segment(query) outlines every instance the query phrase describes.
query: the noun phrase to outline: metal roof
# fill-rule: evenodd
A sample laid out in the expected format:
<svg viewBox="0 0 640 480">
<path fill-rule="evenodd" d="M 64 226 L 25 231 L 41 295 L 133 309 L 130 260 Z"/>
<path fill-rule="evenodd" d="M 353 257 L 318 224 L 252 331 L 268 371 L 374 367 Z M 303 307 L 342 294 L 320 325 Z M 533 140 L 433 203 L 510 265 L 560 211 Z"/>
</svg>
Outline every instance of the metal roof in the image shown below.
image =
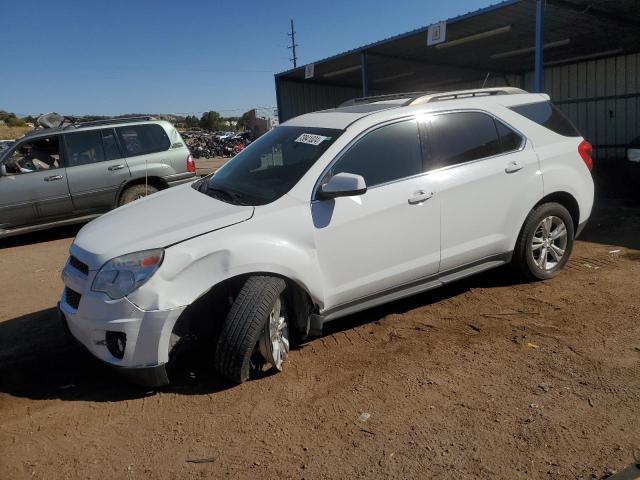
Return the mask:
<svg viewBox="0 0 640 480">
<path fill-rule="evenodd" d="M 372 91 L 385 92 L 392 83 L 395 92 L 405 82 L 410 85 L 413 77 L 428 75 L 431 86 L 450 84 L 453 79 L 461 81 L 475 79 L 491 71 L 494 75 L 522 74 L 533 69 L 536 0 L 508 0 L 497 4 L 447 20 L 446 41 L 440 45 L 427 47 L 427 26 L 373 43 L 315 62 L 313 78 L 305 80 L 305 66 L 277 74 L 276 79 L 310 83 L 355 87 L 361 84 L 361 53 L 366 52 L 369 87 Z M 545 8 L 545 66 L 593 58 L 640 51 L 640 0 L 547 0 Z"/>
</svg>

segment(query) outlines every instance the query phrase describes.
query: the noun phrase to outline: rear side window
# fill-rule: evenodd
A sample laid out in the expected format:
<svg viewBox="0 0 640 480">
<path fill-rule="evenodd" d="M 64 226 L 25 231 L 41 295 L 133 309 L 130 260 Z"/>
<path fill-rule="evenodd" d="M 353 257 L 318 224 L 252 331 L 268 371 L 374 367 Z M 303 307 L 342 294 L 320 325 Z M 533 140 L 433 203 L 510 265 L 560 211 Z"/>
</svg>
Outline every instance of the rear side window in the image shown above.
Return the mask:
<svg viewBox="0 0 640 480">
<path fill-rule="evenodd" d="M 343 172 L 361 175 L 369 188 L 374 186 L 422 173 L 422 157 L 417 122 L 413 120 L 397 123 L 381 127 L 367 134 L 346 152 L 331 169 L 332 175 Z"/>
<path fill-rule="evenodd" d="M 430 169 L 454 165 L 499 154 L 503 152 L 500 140 L 493 118 L 485 114 L 477 112 L 461 112 L 432 116 L 429 131 Z"/>
<path fill-rule="evenodd" d="M 171 144 L 165 131 L 161 126 L 154 124 L 146 124 L 144 125 L 138 125 L 123 127 L 119 127 L 116 129 L 121 143 L 127 156 L 134 156 L 163 151 L 167 150 Z"/>
<path fill-rule="evenodd" d="M 523 138 L 517 133 L 499 121 L 495 121 L 496 127 L 500 141 L 503 152 L 508 152 L 517 150 L 521 147 L 523 142 Z"/>
<path fill-rule="evenodd" d="M 566 118 L 562 112 L 549 101 L 541 102 L 510 107 L 510 109 L 523 116 L 551 130 L 560 135 L 570 137 L 581 137 L 579 132 L 569 119 Z"/>
<path fill-rule="evenodd" d="M 67 156 L 66 161 L 67 167 L 73 167 L 100 162 L 105 160 L 102 142 L 102 136 L 100 130 L 91 130 L 75 133 L 65 135 L 65 144 Z"/>
</svg>

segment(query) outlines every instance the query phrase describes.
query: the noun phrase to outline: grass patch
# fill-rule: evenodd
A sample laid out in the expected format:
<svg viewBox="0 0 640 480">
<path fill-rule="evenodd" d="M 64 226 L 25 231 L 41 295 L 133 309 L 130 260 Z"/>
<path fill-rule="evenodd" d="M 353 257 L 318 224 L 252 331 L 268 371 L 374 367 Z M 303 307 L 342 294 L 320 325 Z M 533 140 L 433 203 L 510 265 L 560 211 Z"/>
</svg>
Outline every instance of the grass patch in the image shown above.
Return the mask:
<svg viewBox="0 0 640 480">
<path fill-rule="evenodd" d="M 4 125 L 0 125 L 0 140 L 9 139 L 15 139 L 20 137 L 31 130 L 33 129 L 27 126 L 15 127 Z"/>
</svg>

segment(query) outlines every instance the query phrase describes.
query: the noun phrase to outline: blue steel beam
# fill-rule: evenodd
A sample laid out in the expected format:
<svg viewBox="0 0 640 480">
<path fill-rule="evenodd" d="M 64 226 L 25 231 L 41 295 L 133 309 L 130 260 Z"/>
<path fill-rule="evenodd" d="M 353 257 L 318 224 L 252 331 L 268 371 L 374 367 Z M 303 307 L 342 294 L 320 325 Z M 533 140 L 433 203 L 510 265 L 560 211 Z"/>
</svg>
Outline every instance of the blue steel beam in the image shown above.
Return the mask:
<svg viewBox="0 0 640 480">
<path fill-rule="evenodd" d="M 367 61 L 367 51 L 362 51 L 361 54 L 361 63 L 362 85 L 362 96 L 367 98 L 368 94 L 368 84 Z"/>
<path fill-rule="evenodd" d="M 544 90 L 544 81 L 543 77 L 544 73 L 543 69 L 544 55 L 544 9 L 543 0 L 537 0 L 536 9 L 535 49 L 534 83 L 533 90 L 537 93 L 542 93 Z"/>
</svg>

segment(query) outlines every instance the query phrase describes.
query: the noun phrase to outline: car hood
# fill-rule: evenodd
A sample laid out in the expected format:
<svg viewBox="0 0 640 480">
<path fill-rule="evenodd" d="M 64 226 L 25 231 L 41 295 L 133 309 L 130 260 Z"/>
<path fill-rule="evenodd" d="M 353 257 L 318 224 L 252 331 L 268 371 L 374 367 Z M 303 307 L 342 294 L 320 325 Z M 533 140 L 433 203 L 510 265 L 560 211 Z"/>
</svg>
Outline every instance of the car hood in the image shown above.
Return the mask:
<svg viewBox="0 0 640 480">
<path fill-rule="evenodd" d="M 164 247 L 250 219 L 255 207 L 229 204 L 200 193 L 189 185 L 181 185 L 146 197 L 104 214 L 83 227 L 78 234 L 71 248 L 71 253 L 87 264 L 91 270 L 97 269 L 105 262 L 120 255 L 148 249 Z"/>
</svg>

